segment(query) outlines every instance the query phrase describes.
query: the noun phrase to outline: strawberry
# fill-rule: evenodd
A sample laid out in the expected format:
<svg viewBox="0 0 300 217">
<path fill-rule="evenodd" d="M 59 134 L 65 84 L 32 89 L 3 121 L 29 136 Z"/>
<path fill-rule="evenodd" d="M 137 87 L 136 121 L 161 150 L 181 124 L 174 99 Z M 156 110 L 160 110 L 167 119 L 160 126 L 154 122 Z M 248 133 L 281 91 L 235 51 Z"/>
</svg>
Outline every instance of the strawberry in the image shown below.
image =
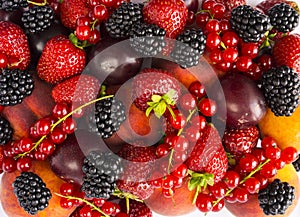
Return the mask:
<svg viewBox="0 0 300 217">
<path fill-rule="evenodd" d="M 137 141 L 132 144 L 127 144 L 123 145 L 121 149 L 118 154 L 118 155 L 124 159 L 125 159 L 124 166 L 124 173 L 122 179 L 127 181 L 136 182 L 142 182 L 148 180 L 152 173 L 155 160 L 156 160 L 156 148 L 153 146 L 148 146 L 141 141 Z"/>
<path fill-rule="evenodd" d="M 63 0 L 60 6 L 60 12 L 61 20 L 62 24 L 68 28 L 75 30 L 76 26 L 76 22 L 77 18 L 81 17 L 85 17 L 88 13 L 89 9 L 88 8 L 87 1 L 77 0 Z"/>
<path fill-rule="evenodd" d="M 293 1 L 285 0 L 263 0 L 265 1 L 261 1 L 258 5 L 257 3 L 256 8 L 260 9 L 261 10 L 266 14 L 268 13 L 268 10 L 276 4 L 284 2 L 284 3 L 288 4 L 295 9 L 299 8 L 297 7 L 297 3 Z"/>
<path fill-rule="evenodd" d="M 145 203 L 133 200 L 130 201 L 129 213 L 129 217 L 153 217 L 152 212 L 147 206 Z"/>
<path fill-rule="evenodd" d="M 164 114 L 166 108 L 170 109 L 170 105 L 174 105 L 181 93 L 181 89 L 180 88 L 179 83 L 169 72 L 159 69 L 153 69 L 148 68 L 143 70 L 139 75 L 135 76 L 133 81 L 132 88 L 132 97 L 136 106 L 143 111 L 146 111 L 147 116 L 153 108 L 155 114 L 159 117 Z"/>
<path fill-rule="evenodd" d="M 0 53 L 1 53 L 5 54 L 8 58 L 9 64 L 11 67 L 18 68 L 22 70 L 26 69 L 28 66 L 30 62 L 30 52 L 27 38 L 25 34 L 21 28 L 17 25 L 13 23 L 5 21 L 0 21 Z"/>
<path fill-rule="evenodd" d="M 228 11 L 232 11 L 232 9 L 240 5 L 246 5 L 246 3 L 247 5 L 246 0 L 216 0 L 216 2 L 224 4 L 226 8 Z"/>
<path fill-rule="evenodd" d="M 52 96 L 55 102 L 60 103 L 58 102 L 63 102 L 70 103 L 75 102 L 79 104 L 84 104 L 96 98 L 100 88 L 100 83 L 96 77 L 89 75 L 82 74 L 84 75 L 77 75 L 66 80 L 56 85 L 52 90 Z"/>
<path fill-rule="evenodd" d="M 143 15 L 144 21 L 151 24 L 155 24 L 164 29 L 165 29 L 167 37 L 174 38 L 183 31 L 187 21 L 188 9 L 185 4 L 183 0 L 150 0 L 145 5 L 143 9 Z"/>
<path fill-rule="evenodd" d="M 298 34 L 291 34 L 284 37 L 277 41 L 276 42 L 273 49 L 273 58 L 277 66 L 282 66 L 284 65 L 288 66 L 298 72 L 300 78 L 300 35 Z"/>
<path fill-rule="evenodd" d="M 38 62 L 37 69 L 38 74 L 40 78 L 50 83 L 55 84 L 59 82 L 76 74 L 81 73 L 85 66 L 86 56 L 85 51 L 81 49 L 76 47 L 72 43 L 66 36 L 59 35 L 50 39 L 46 44 L 42 52 L 42 54 Z"/>
<path fill-rule="evenodd" d="M 259 131 L 257 127 L 256 126 L 252 126 L 244 129 L 226 129 L 223 136 L 223 144 L 228 151 L 236 157 L 238 158 L 244 154 L 249 153 L 251 153 L 253 148 L 257 145 L 257 143 L 259 136 Z"/>
<path fill-rule="evenodd" d="M 117 184 L 118 189 L 124 192 L 132 194 L 138 197 L 139 199 L 144 200 L 150 197 L 154 191 L 154 186 L 153 186 L 148 182 L 132 182 L 123 180 L 119 180 L 118 179 Z"/>
<path fill-rule="evenodd" d="M 202 135 L 195 145 L 186 162 L 189 169 L 195 172 L 208 173 L 214 175 L 214 181 L 217 182 L 221 180 L 226 173 L 228 161 L 226 153 L 222 145 L 221 139 L 217 130 L 211 125 L 207 125 L 202 132 Z"/>
</svg>

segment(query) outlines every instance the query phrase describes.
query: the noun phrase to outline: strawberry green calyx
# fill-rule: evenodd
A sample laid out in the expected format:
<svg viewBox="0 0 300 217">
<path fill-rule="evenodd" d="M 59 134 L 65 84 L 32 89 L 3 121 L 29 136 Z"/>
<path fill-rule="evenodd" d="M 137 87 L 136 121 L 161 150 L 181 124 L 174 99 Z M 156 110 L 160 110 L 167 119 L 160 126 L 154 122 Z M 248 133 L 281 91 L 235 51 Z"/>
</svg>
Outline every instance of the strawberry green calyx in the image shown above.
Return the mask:
<svg viewBox="0 0 300 217">
<path fill-rule="evenodd" d="M 155 115 L 159 118 L 164 114 L 167 109 L 168 109 L 173 118 L 175 119 L 175 115 L 171 107 L 175 105 L 176 101 L 174 100 L 175 92 L 172 88 L 169 92 L 162 96 L 158 95 L 152 95 L 151 99 L 152 101 L 146 103 L 149 105 L 149 106 L 146 111 L 146 116 L 149 116 L 152 110 L 153 110 Z"/>
<path fill-rule="evenodd" d="M 199 193 L 205 190 L 206 190 L 207 186 L 213 186 L 214 184 L 214 175 L 209 173 L 198 173 L 191 170 L 189 170 L 188 173 L 191 177 L 188 183 L 188 189 L 191 191 L 195 189 L 196 189 L 196 191 L 192 203 L 195 204 L 197 198 Z"/>
<path fill-rule="evenodd" d="M 76 37 L 74 33 L 72 33 L 69 35 L 69 39 L 75 47 L 76 47 L 83 50 L 85 48 L 91 46 L 91 45 L 87 40 L 81 41 Z"/>
</svg>

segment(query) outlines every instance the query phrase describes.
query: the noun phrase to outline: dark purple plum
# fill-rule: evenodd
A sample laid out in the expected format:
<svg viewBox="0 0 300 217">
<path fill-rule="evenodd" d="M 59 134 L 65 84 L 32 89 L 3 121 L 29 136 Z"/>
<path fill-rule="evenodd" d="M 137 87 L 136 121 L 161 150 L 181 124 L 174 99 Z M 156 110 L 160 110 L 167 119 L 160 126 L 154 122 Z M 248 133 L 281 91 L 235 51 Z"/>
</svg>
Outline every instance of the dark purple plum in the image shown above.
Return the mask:
<svg viewBox="0 0 300 217">
<path fill-rule="evenodd" d="M 77 130 L 75 134 L 69 135 L 67 139 L 65 140 L 63 144 L 58 145 L 53 155 L 49 158 L 51 168 L 55 174 L 64 180 L 70 182 L 80 185 L 82 184 L 82 179 L 84 175 L 82 171 L 83 160 L 88 153 L 93 150 L 109 150 L 104 143 L 100 136 L 97 135 L 84 130 Z"/>
<path fill-rule="evenodd" d="M 37 64 L 43 49 L 47 41 L 53 37 L 59 35 L 64 35 L 69 36 L 67 35 L 71 32 L 59 22 L 61 21 L 56 20 L 55 20 L 51 27 L 42 32 L 33 34 L 34 33 L 31 33 L 27 34 L 28 37 L 32 60 L 31 64 L 34 69 L 36 65 Z"/>
<path fill-rule="evenodd" d="M 199 0 L 184 0 L 184 1 L 186 5 L 189 10 L 189 11 L 193 11 L 195 13 L 198 11 L 199 7 L 199 2 L 200 4 Z"/>
<path fill-rule="evenodd" d="M 89 62 L 87 68 L 88 71 L 95 76 L 102 82 L 107 85 L 118 85 L 122 84 L 126 81 L 131 78 L 139 72 L 141 68 L 143 60 L 140 57 L 136 56 L 135 52 L 131 49 L 129 43 L 125 42 L 117 43 L 121 41 L 110 38 L 105 38 L 95 45 L 89 55 Z"/>
<path fill-rule="evenodd" d="M 226 105 L 225 107 L 227 116 L 226 121 L 226 126 L 230 128 L 244 128 L 255 125 L 262 119 L 266 112 L 266 105 L 264 97 L 261 91 L 256 84 L 256 83 L 249 78 L 243 75 L 236 73 L 231 73 L 222 78 L 220 82 L 224 93 Z"/>
<path fill-rule="evenodd" d="M 22 25 L 21 19 L 22 15 L 22 11 L 20 10 L 16 10 L 11 12 L 7 12 L 3 10 L 0 10 L 0 21 L 7 21 L 12 22 L 20 26 Z"/>
</svg>

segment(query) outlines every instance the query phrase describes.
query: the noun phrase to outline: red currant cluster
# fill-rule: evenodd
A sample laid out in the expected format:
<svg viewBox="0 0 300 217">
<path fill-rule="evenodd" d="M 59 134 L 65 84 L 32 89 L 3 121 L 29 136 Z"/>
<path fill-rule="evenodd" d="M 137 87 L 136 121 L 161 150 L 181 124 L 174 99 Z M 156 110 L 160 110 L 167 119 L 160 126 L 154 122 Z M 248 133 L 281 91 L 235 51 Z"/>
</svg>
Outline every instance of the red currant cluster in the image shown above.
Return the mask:
<svg viewBox="0 0 300 217">
<path fill-rule="evenodd" d="M 76 26 L 75 35 L 78 39 L 82 41 L 86 41 L 91 44 L 95 44 L 99 41 L 101 36 L 100 33 L 99 29 L 95 28 L 98 26 L 109 17 L 110 11 L 111 11 L 116 8 L 122 3 L 124 2 L 128 2 L 128 0 L 88 0 L 89 10 L 89 12 L 87 16 L 83 17 L 79 17 L 76 21 Z"/>
<path fill-rule="evenodd" d="M 264 188 L 268 185 L 268 179 L 273 177 L 277 174 L 277 170 L 281 169 L 287 164 L 289 164 L 296 160 L 298 156 L 296 148 L 288 147 L 281 151 L 276 145 L 276 143 L 274 139 L 270 137 L 265 137 L 261 143 L 261 148 L 258 147 L 252 150 L 252 154 L 244 154 L 236 165 L 227 171 L 226 174 L 221 181 L 211 186 L 208 186 L 208 193 L 200 193 L 197 198 L 196 203 L 197 208 L 202 212 L 217 211 L 221 210 L 224 206 L 225 200 L 230 203 L 241 202 L 239 203 L 244 203 L 248 201 L 251 194 L 256 194 L 260 190 Z"/>
<path fill-rule="evenodd" d="M 17 169 L 20 171 L 28 171 L 31 167 L 33 160 L 44 160 L 54 152 L 56 145 L 61 144 L 66 138 L 68 134 L 72 134 L 76 129 L 76 121 L 70 116 L 74 113 L 68 104 L 58 103 L 53 107 L 51 116 L 44 117 L 35 122 L 30 128 L 29 137 L 24 137 L 19 140 L 15 140 L 3 146 L 3 151 L 2 170 L 5 172 L 12 172 Z M 79 117 L 77 112 L 77 116 L 72 117 Z"/>
<path fill-rule="evenodd" d="M 182 163 L 188 158 L 189 152 L 192 149 L 191 144 L 195 144 L 199 139 L 201 135 L 201 131 L 205 128 L 207 124 L 206 117 L 212 117 L 216 112 L 216 102 L 206 97 L 205 87 L 198 81 L 195 81 L 189 87 L 189 93 L 184 94 L 178 99 L 180 110 L 173 109 L 173 115 L 167 113 L 167 121 L 170 126 L 167 126 L 166 133 L 163 143 L 159 144 L 156 149 L 156 154 L 158 158 L 168 157 L 167 158 L 166 166 L 162 169 L 164 173 L 168 173 L 169 174 L 153 181 L 153 185 L 157 188 L 162 188 L 162 194 L 169 199 L 175 193 L 175 189 L 181 187 L 183 180 L 188 174 L 188 170 L 186 165 Z"/>
<path fill-rule="evenodd" d="M 60 194 L 56 194 L 61 197 L 60 200 L 60 206 L 65 209 L 69 209 L 73 207 L 79 207 L 79 213 L 80 217 L 93 217 L 110 216 L 123 217 L 127 217 L 129 216 L 125 213 L 121 212 L 121 208 L 119 204 L 108 201 L 101 198 L 92 198 L 88 199 L 84 197 L 84 192 L 83 192 L 78 189 L 72 184 L 68 183 L 65 183 L 61 185 L 60 190 Z"/>
<path fill-rule="evenodd" d="M 254 80 L 258 80 L 261 76 L 262 72 L 270 69 L 272 63 L 270 55 L 266 54 L 259 56 L 260 46 L 262 45 L 263 41 L 256 43 L 244 43 L 233 30 L 231 30 L 229 19 L 224 17 L 226 9 L 224 5 L 213 0 L 207 0 L 202 3 L 202 8 L 196 15 L 196 24 L 203 29 L 207 37 L 206 47 L 209 52 L 208 57 L 212 64 L 219 70 L 224 72 L 233 71 L 238 71 L 244 73 Z"/>
</svg>

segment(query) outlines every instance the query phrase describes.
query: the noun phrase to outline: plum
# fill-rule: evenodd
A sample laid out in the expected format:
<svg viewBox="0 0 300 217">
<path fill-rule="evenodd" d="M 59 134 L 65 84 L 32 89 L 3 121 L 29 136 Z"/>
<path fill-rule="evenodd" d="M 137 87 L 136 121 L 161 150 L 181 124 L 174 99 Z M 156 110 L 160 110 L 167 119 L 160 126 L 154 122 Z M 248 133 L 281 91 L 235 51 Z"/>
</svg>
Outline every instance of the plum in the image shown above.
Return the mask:
<svg viewBox="0 0 300 217">
<path fill-rule="evenodd" d="M 7 12 L 3 10 L 0 10 L 0 21 L 7 21 L 12 22 L 20 26 L 22 25 L 21 19 L 22 15 L 22 10 L 16 10 L 11 12 Z"/>
</svg>

